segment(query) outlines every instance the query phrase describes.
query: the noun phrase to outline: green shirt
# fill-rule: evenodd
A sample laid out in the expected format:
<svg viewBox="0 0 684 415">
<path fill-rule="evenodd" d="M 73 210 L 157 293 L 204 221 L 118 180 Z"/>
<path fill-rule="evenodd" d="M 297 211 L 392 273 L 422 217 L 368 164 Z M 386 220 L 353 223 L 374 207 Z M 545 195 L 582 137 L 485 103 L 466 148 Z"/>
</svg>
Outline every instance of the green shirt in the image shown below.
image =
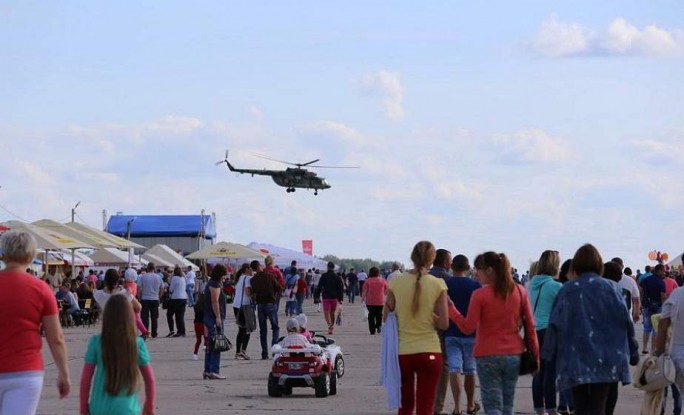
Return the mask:
<svg viewBox="0 0 684 415">
<path fill-rule="evenodd" d="M 94 380 L 91 389 L 89 405 L 89 410 L 91 415 L 117 415 L 140 414 L 142 410 L 135 392 L 130 395 L 126 395 L 127 388 L 123 388 L 117 396 L 113 396 L 107 393 L 105 389 L 105 374 L 102 356 L 101 335 L 95 335 L 90 338 L 85 357 L 85 363 L 96 365 Z M 142 338 L 137 337 L 136 341 L 138 352 L 138 366 L 144 366 L 150 363 L 149 353 Z"/>
</svg>

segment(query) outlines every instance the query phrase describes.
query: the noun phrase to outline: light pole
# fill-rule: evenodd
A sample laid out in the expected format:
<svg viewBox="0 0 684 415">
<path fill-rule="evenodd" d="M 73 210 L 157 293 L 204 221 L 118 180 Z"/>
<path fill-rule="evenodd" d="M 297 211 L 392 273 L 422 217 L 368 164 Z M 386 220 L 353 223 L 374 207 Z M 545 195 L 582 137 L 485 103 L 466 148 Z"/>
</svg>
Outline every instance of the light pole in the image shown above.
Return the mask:
<svg viewBox="0 0 684 415">
<path fill-rule="evenodd" d="M 128 220 L 127 225 L 127 240 L 131 241 L 130 240 L 131 226 L 134 221 L 135 221 L 136 217 L 131 218 L 133 219 Z M 133 254 L 133 248 L 129 246 L 128 259 L 128 268 L 132 267 L 131 266 Z"/>
<path fill-rule="evenodd" d="M 75 248 L 71 248 L 72 258 L 72 272 L 71 276 L 73 280 L 74 279 L 76 278 L 75 271 L 76 268 L 75 263 L 76 262 L 75 255 Z M 80 201 L 76 203 L 76 204 L 71 210 L 71 222 L 75 222 L 75 216 L 76 208 L 80 205 Z"/>
</svg>

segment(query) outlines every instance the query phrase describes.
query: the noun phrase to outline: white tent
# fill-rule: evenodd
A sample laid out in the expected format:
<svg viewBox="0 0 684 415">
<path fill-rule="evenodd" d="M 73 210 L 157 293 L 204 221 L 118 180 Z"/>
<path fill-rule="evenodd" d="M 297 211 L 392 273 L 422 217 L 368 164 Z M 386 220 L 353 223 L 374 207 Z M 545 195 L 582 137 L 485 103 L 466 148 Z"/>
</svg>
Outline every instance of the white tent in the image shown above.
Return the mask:
<svg viewBox="0 0 684 415">
<path fill-rule="evenodd" d="M 172 264 L 173 267 L 177 265 L 184 270 L 190 265 L 194 271 L 198 271 L 199 267 L 182 257 L 182 256 L 166 245 L 160 244 L 155 245 L 143 254 L 143 258 L 145 258 L 145 255 L 152 255 L 159 258 L 165 262 Z M 156 266 L 156 262 L 152 260 L 152 261 Z"/>
<path fill-rule="evenodd" d="M 153 254 L 144 253 L 141 256 L 143 259 L 152 263 L 157 267 L 173 267 L 176 265 L 175 264 L 169 261 L 167 261 Z"/>
<path fill-rule="evenodd" d="M 91 260 L 92 259 L 96 266 L 119 266 L 128 265 L 129 261 L 129 256 L 128 252 L 119 250 L 114 248 L 103 248 L 90 255 Z M 139 267 L 148 263 L 145 259 L 140 260 L 135 256 L 133 256 L 131 264 L 134 267 Z"/>
<path fill-rule="evenodd" d="M 54 251 L 50 251 L 49 256 L 51 262 L 53 257 L 61 259 L 69 264 L 73 264 L 78 267 L 89 267 L 94 265 L 94 261 L 86 255 L 77 251 L 75 252 L 73 258 L 71 252 L 65 251 L 60 252 Z"/>
<path fill-rule="evenodd" d="M 683 254 L 677 256 L 667 264 L 671 266 L 672 267 L 680 267 L 682 264 L 682 256 L 684 256 L 684 252 Z"/>
<path fill-rule="evenodd" d="M 261 252 L 265 255 L 269 255 L 273 257 L 275 265 L 281 268 L 288 267 L 290 266 L 293 260 L 297 261 L 297 268 L 311 268 L 326 269 L 327 265 L 327 262 L 309 255 L 290 249 L 269 244 L 254 242 L 252 242 L 246 246 Z"/>
</svg>

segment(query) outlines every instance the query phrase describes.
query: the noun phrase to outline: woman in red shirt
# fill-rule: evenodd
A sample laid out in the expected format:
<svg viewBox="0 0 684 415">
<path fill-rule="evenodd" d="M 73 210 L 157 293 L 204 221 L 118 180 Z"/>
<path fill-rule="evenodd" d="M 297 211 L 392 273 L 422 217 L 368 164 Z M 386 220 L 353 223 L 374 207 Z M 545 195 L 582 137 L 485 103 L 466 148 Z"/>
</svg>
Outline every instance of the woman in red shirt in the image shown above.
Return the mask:
<svg viewBox="0 0 684 415">
<path fill-rule="evenodd" d="M 368 322 L 370 334 L 381 333 L 382 317 L 382 312 L 386 297 L 388 286 L 387 281 L 383 278 L 379 277 L 381 271 L 376 267 L 370 268 L 368 278 L 363 285 L 362 294 L 362 298 L 368 310 Z"/>
<path fill-rule="evenodd" d="M 22 231 L 9 231 L 2 235 L 0 242 L 6 267 L 0 273 L 0 343 L 0 408 L 4 414 L 21 415 L 33 415 L 37 408 L 43 384 L 44 368 L 41 353 L 42 340 L 40 334 L 41 323 L 45 329 L 45 335 L 58 371 L 57 386 L 61 400 L 69 394 L 71 384 L 67 364 L 67 354 L 62 330 L 60 325 L 56 299 L 51 289 L 44 282 L 25 272 L 28 266 L 36 255 L 36 240 L 29 234 Z"/>
<path fill-rule="evenodd" d="M 520 356 L 526 348 L 519 333 L 522 311 L 528 335 L 528 348 L 539 362 L 539 349 L 535 329 L 535 321 L 529 303 L 527 292 L 515 283 L 512 277 L 510 263 L 505 254 L 490 251 L 478 256 L 474 262 L 478 279 L 485 286 L 473 292 L 466 318 L 454 306 L 450 306 L 450 317 L 462 332 L 469 334 L 477 330 L 473 354 L 476 359 L 477 371 L 481 387 L 481 395 L 485 412 L 509 415 L 513 414 L 514 394 L 519 374 Z"/>
</svg>

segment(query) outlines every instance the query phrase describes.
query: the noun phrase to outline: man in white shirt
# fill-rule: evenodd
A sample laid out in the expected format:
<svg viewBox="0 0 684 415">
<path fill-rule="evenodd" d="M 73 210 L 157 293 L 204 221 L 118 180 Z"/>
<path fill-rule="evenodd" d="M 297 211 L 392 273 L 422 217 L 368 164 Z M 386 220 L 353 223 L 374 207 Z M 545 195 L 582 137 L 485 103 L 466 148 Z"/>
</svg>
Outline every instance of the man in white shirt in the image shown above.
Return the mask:
<svg viewBox="0 0 684 415">
<path fill-rule="evenodd" d="M 56 267 L 50 266 L 45 276 L 45 280 L 47 281 L 49 285 L 55 293 L 58 291 L 62 283 L 62 278 L 57 272 Z"/>
<path fill-rule="evenodd" d="M 624 273 L 624 267 L 622 259 L 618 257 L 611 259 L 611 261 L 619 264 L 623 271 L 622 277 L 618 283 L 621 289 L 626 290 L 631 294 L 631 302 L 628 308 L 631 313 L 632 318 L 634 322 L 638 322 L 640 317 L 640 293 L 638 285 L 634 279 Z"/>
<path fill-rule="evenodd" d="M 657 334 L 654 351 L 654 355 L 659 356 L 665 353 L 669 328 L 672 327 L 672 337 L 670 343 L 669 354 L 675 365 L 677 374 L 675 384 L 680 391 L 684 390 L 684 290 L 680 287 L 673 291 L 663 305 L 660 321 L 657 330 Z"/>
<path fill-rule="evenodd" d="M 399 264 L 397 263 L 393 263 L 392 266 L 392 272 L 388 275 L 386 279 L 388 283 L 395 277 L 401 273 Z"/>
<path fill-rule="evenodd" d="M 362 268 L 358 274 L 357 272 L 357 276 L 359 283 L 359 293 L 362 293 L 363 291 L 363 286 L 368 277 L 364 270 Z"/>
<path fill-rule="evenodd" d="M 188 266 L 185 276 L 186 280 L 186 288 L 188 303 L 188 307 L 193 307 L 195 303 L 194 291 L 195 281 L 196 276 L 194 270 L 193 272 L 192 266 Z"/>
</svg>

